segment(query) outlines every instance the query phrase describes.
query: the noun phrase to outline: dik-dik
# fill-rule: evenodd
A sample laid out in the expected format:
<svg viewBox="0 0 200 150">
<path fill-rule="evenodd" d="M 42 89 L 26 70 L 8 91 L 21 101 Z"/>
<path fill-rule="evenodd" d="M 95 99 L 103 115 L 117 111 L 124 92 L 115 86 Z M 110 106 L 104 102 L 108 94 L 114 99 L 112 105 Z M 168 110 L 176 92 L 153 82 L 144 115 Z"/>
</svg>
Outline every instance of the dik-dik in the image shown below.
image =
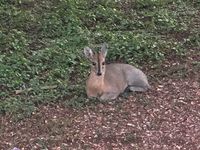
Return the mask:
<svg viewBox="0 0 200 150">
<path fill-rule="evenodd" d="M 107 64 L 106 65 L 105 60 L 107 52 L 107 48 L 106 44 L 103 44 L 100 51 L 98 52 L 94 52 L 88 47 L 84 47 L 84 52 L 85 56 L 89 59 L 92 65 L 91 66 L 91 71 L 88 79 L 86 82 L 86 89 L 87 95 L 89 98 L 94 97 L 99 98 L 102 100 L 107 100 L 116 99 L 119 95 L 119 94 L 124 92 L 127 88 L 131 91 L 145 91 L 150 88 L 146 75 L 140 70 L 128 64 L 117 63 Z"/>
</svg>

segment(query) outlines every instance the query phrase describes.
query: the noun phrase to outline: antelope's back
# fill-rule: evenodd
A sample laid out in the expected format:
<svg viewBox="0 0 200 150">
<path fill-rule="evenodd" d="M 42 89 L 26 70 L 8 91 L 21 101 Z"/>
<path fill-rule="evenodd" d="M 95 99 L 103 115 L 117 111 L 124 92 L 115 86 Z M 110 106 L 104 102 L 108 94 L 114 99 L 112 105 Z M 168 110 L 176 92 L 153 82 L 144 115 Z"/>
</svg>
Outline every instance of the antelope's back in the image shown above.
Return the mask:
<svg viewBox="0 0 200 150">
<path fill-rule="evenodd" d="M 110 64 L 106 66 L 105 80 L 111 84 L 112 86 L 116 86 L 121 89 L 125 89 L 127 86 L 131 85 L 142 86 L 142 87 L 147 85 L 148 87 L 148 83 L 146 75 L 139 69 L 131 65 L 127 64 L 119 64 L 115 63 L 117 64 Z"/>
<path fill-rule="evenodd" d="M 122 64 L 112 63 L 114 64 L 110 64 L 106 65 L 106 70 L 104 78 L 105 86 L 108 86 L 113 88 L 113 90 L 121 92 L 123 92 L 128 85 L 126 80 L 126 76 L 124 71 L 124 67 L 127 67 L 126 64 Z"/>
</svg>

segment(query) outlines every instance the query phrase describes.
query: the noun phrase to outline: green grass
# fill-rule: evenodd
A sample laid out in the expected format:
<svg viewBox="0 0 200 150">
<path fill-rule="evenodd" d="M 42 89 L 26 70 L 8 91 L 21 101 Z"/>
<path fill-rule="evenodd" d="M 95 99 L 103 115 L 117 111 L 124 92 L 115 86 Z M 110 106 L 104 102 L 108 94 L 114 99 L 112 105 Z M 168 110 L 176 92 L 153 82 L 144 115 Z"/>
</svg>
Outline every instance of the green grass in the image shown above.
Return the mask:
<svg viewBox="0 0 200 150">
<path fill-rule="evenodd" d="M 57 1 L 49 0 L 40 1 L 28 0 L 21 0 L 11 1 L 3 0 L 0 3 L 0 88 L 0 113 L 3 114 L 11 113 L 19 118 L 29 115 L 36 109 L 38 105 L 43 104 L 62 102 L 68 106 L 77 107 L 81 107 L 85 105 L 86 97 L 84 89 L 86 76 L 87 76 L 88 64 L 83 55 L 83 50 L 84 46 L 89 46 L 93 47 L 104 42 L 109 43 L 109 48 L 108 61 L 122 61 L 139 66 L 146 64 L 153 65 L 164 60 L 166 55 L 173 53 L 177 55 L 184 55 L 188 47 L 199 47 L 199 37 L 200 33 L 197 24 L 195 27 L 195 17 L 199 21 L 198 16 L 200 5 L 199 1 L 180 0 L 176 1 L 170 0 L 138 0 L 130 2 L 120 1 L 83 1 L 61 0 Z M 42 87 L 56 85 L 56 88 L 42 89 Z M 15 91 L 21 89 L 26 91 L 15 95 Z M 183 35 L 181 40 L 176 35 Z M 25 89 L 33 88 L 29 91 Z"/>
</svg>

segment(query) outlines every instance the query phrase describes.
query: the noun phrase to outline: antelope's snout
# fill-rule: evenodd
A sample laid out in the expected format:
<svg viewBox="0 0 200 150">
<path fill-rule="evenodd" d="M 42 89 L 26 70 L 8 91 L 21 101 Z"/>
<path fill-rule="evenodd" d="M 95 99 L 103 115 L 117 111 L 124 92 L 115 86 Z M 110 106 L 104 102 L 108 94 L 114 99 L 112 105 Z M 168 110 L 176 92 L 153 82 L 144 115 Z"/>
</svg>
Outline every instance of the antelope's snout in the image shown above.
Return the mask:
<svg viewBox="0 0 200 150">
<path fill-rule="evenodd" d="M 99 72 L 98 71 L 97 76 L 101 76 L 102 74 L 103 73 Z"/>
</svg>

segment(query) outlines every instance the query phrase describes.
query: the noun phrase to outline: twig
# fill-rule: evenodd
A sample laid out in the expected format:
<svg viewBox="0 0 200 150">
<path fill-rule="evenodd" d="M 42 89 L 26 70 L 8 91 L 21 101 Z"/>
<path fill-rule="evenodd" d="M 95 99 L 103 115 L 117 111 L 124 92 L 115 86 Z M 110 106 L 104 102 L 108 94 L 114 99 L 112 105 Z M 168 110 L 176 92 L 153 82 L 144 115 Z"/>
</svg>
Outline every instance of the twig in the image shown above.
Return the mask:
<svg viewBox="0 0 200 150">
<path fill-rule="evenodd" d="M 33 88 L 29 88 L 27 89 L 15 90 L 15 93 L 18 94 L 22 93 L 27 91 L 28 92 L 33 90 Z M 40 88 L 43 90 L 53 89 L 57 88 L 57 85 L 53 85 L 51 86 L 44 86 Z"/>
</svg>

